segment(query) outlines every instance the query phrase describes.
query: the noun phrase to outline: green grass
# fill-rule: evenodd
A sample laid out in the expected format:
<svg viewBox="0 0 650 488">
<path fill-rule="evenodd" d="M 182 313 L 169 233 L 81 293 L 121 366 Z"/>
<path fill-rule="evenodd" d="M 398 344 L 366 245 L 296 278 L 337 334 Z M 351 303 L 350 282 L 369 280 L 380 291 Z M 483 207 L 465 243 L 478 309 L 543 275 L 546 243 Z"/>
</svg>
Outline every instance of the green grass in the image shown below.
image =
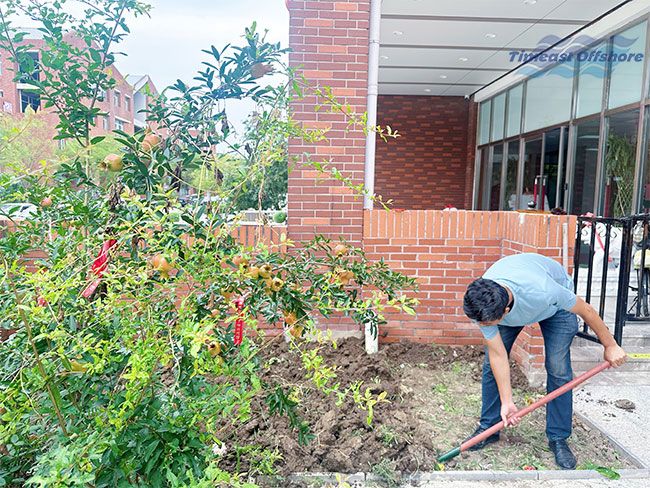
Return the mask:
<svg viewBox="0 0 650 488">
<path fill-rule="evenodd" d="M 385 458 L 378 463 L 371 466 L 371 473 L 378 476 L 387 488 L 396 488 L 400 486 L 401 482 L 401 476 L 396 471 L 396 466 L 395 462 Z"/>
</svg>

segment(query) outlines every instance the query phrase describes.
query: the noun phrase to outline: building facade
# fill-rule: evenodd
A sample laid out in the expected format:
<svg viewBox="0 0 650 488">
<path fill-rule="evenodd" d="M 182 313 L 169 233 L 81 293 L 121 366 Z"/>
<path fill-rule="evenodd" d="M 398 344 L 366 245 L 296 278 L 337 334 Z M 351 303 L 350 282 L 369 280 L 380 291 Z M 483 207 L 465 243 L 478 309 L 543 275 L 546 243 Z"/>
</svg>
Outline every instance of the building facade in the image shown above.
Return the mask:
<svg viewBox="0 0 650 488">
<path fill-rule="evenodd" d="M 310 96 L 294 104 L 294 114 L 309 126 L 330 128 L 329 148 L 292 146 L 296 153 L 309 152 L 350 168 L 352 177 L 401 209 L 440 209 L 448 207 L 483 210 L 551 210 L 555 208 L 577 215 L 589 212 L 610 217 L 644 211 L 650 206 L 650 178 L 647 174 L 647 124 L 649 49 L 648 20 L 650 5 L 646 0 L 567 2 L 556 5 L 536 1 L 496 0 L 487 13 L 484 2 L 473 0 L 460 4 L 389 0 L 379 2 L 376 40 L 372 38 L 372 1 L 286 1 L 290 14 L 290 62 L 315 86 L 331 86 L 335 95 L 359 114 L 376 105 L 376 123 L 393 127 L 402 135 L 397 141 L 377 139 L 372 159 L 366 151 L 369 143 L 358 131 L 339 132 L 346 116 L 314 114 L 315 98 Z M 303 181 L 293 188 L 294 222 L 301 227 L 323 225 L 332 229 L 359 219 L 352 214 L 334 220 L 315 214 L 318 194 L 308 195 Z M 378 56 L 372 56 L 369 47 L 377 45 Z M 363 161 L 364 167 L 351 165 Z M 348 205 L 344 197 L 338 204 Z"/>
<path fill-rule="evenodd" d="M 370 198 L 365 201 L 338 180 L 325 178 L 308 164 L 296 166 L 289 176 L 287 233 L 292 240 L 303 240 L 320 233 L 335 239 L 343 237 L 362 247 L 370 259 L 383 259 L 387 265 L 418 280 L 416 317 L 387 312 L 387 324 L 380 328 L 381 342 L 404 340 L 448 344 L 482 344 L 480 332 L 464 315 L 461 302 L 468 283 L 481 276 L 495 260 L 514 253 L 535 252 L 554 258 L 572 273 L 576 215 L 589 211 L 613 216 L 645 209 L 646 159 L 649 135 L 648 19 L 650 4 L 647 0 L 620 2 L 609 0 L 539 2 L 532 0 L 468 0 L 464 2 L 423 2 L 415 0 L 351 0 L 329 1 L 286 0 L 290 16 L 290 64 L 315 88 L 329 87 L 339 102 L 357 114 L 367 113 L 369 124 L 390 125 L 401 137 L 385 141 L 351 122 L 346 111 L 323 110 L 316 90 L 305 89 L 305 96 L 292 102 L 293 117 L 305 127 L 326 130 L 327 140 L 315 142 L 291 139 L 288 153 L 298 162 L 330 163 L 353 185 L 362 185 L 391 204 L 388 212 Z M 543 341 L 538 325 L 522 332 L 513 354 L 531 378 L 543 378 Z M 354 325 L 341 321 L 327 325 L 353 333 Z M 551 215 L 551 208 L 561 207 L 570 215 Z"/>
<path fill-rule="evenodd" d="M 117 130 L 133 133 L 146 127 L 146 116 L 142 111 L 146 109 L 152 96 L 157 94 L 156 88 L 148 75 L 131 75 L 125 78 L 116 66 L 111 66 L 111 75 L 116 82 L 115 87 L 100 95 L 97 105 L 102 111 L 104 115 L 98 116 L 91 135 L 105 135 Z M 41 76 L 38 70 L 33 71 L 28 67 L 20 67 L 10 60 L 10 53 L 0 50 L 0 113 L 11 115 L 20 115 L 30 108 L 36 111 L 41 110 L 42 104 L 39 96 L 32 89 L 28 78 Z M 23 43 L 34 47 L 29 53 L 34 62 L 34 66 L 38 66 L 41 50 L 47 47 L 38 31 L 34 29 L 24 29 L 27 33 Z M 55 136 L 55 127 L 58 122 L 57 114 L 49 113 L 45 116 L 52 129 L 52 135 Z M 81 41 L 70 35 L 67 40 L 72 44 L 81 47 Z M 24 73 L 19 82 L 15 81 L 17 72 Z"/>
<path fill-rule="evenodd" d="M 513 81 L 480 100 L 473 208 L 491 210 L 539 209 L 546 210 L 559 207 L 576 216 L 590 211 L 608 218 L 650 211 L 650 173 L 648 169 L 648 113 L 650 101 L 648 97 L 650 51 L 647 8 L 641 8 L 630 16 L 611 23 L 611 28 L 595 34 L 579 33 L 547 52 L 548 58 L 537 57 L 510 77 Z M 601 23 L 608 24 L 606 17 Z"/>
</svg>

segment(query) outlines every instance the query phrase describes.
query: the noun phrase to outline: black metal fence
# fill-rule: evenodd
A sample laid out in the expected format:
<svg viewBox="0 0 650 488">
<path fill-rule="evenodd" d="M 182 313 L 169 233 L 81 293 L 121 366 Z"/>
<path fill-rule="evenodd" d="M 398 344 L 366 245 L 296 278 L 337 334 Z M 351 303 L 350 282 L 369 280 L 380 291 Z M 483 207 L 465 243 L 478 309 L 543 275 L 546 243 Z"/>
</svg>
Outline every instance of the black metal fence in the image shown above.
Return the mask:
<svg viewBox="0 0 650 488">
<path fill-rule="evenodd" d="M 630 321 L 650 321 L 648 302 L 650 279 L 650 213 L 618 218 L 611 218 L 584 216 L 578 217 L 574 259 L 574 286 L 575 292 L 598 310 L 607 323 L 614 313 L 614 337 L 618 344 L 622 344 L 624 326 Z M 597 337 L 589 332 L 586 323 L 577 335 L 598 343 Z M 586 275 L 586 279 L 580 279 Z"/>
</svg>

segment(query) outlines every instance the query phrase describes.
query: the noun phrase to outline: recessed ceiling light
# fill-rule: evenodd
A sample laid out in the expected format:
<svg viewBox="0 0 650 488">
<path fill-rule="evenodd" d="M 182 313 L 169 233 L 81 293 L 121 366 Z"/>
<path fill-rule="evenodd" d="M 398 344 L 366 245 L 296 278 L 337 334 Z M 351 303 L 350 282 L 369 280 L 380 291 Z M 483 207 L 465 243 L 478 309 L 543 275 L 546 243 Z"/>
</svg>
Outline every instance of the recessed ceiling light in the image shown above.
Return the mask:
<svg viewBox="0 0 650 488">
<path fill-rule="evenodd" d="M 524 0 L 524 2 L 522 3 L 529 5 L 533 5 L 537 3 L 537 0 Z"/>
<path fill-rule="evenodd" d="M 464 62 L 468 61 L 468 58 L 466 57 L 462 57 L 458 58 L 460 60 L 458 61 Z"/>
<path fill-rule="evenodd" d="M 447 77 L 447 75 L 440 75 L 441 80 L 442 79 L 446 79 Z"/>
<path fill-rule="evenodd" d="M 430 91 L 431 93 L 431 89 L 429 88 L 425 88 L 424 91 L 425 92 L 429 93 Z"/>
<path fill-rule="evenodd" d="M 402 36 L 404 34 L 403 31 L 398 30 L 394 30 L 393 33 L 393 35 L 398 36 Z"/>
<path fill-rule="evenodd" d="M 388 60 L 389 58 L 389 56 L 383 55 L 382 56 L 381 54 L 380 59 L 384 60 Z"/>
<path fill-rule="evenodd" d="M 488 33 L 484 36 L 487 38 L 488 38 L 492 39 L 497 37 L 497 35 L 493 33 Z"/>
</svg>

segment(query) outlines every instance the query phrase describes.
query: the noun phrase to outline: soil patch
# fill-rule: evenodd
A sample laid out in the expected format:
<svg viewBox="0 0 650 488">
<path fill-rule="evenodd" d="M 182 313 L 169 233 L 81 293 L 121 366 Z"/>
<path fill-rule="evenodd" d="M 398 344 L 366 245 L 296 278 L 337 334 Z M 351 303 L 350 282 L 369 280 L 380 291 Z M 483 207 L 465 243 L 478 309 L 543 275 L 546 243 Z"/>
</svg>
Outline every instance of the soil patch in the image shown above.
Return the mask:
<svg viewBox="0 0 650 488">
<path fill-rule="evenodd" d="M 300 403 L 301 416 L 311 425 L 314 438 L 306 447 L 300 444 L 286 417 L 270 416 L 262 400 L 257 400 L 253 412 L 259 412 L 246 425 L 237 427 L 238 440 L 282 455 L 276 466 L 279 475 L 300 472 L 372 472 L 387 480 L 400 474 L 435 470 L 437 456 L 456 446 L 475 429 L 480 412 L 483 348 L 473 347 L 454 348 L 408 343 L 385 345 L 376 356 L 366 356 L 361 339 L 348 339 L 338 343 L 337 349 L 326 345 L 321 351 L 327 365 L 336 365 L 338 381 L 345 385 L 360 380 L 376 394 L 385 391 L 389 402 L 377 404 L 371 427 L 366 423 L 366 413 L 348 402 L 337 407 L 335 399 L 317 392 L 309 382 L 298 380 L 302 374 L 298 357 L 284 343 L 271 347 L 260 356 L 264 364 L 275 363 L 272 378 L 268 369 L 264 381 L 298 384 L 294 392 Z M 556 469 L 545 435 L 545 409 L 541 408 L 525 418 L 519 426 L 502 433 L 501 441 L 481 451 L 464 454 L 447 463 L 446 469 L 511 470 L 530 466 L 540 469 Z M 633 467 L 607 442 L 606 438 L 574 419 L 574 432 L 570 442 L 581 466 L 588 463 L 615 468 Z M 521 407 L 542 396 L 543 392 L 530 388 L 524 376 L 515 365 L 512 370 L 515 401 Z"/>
</svg>

